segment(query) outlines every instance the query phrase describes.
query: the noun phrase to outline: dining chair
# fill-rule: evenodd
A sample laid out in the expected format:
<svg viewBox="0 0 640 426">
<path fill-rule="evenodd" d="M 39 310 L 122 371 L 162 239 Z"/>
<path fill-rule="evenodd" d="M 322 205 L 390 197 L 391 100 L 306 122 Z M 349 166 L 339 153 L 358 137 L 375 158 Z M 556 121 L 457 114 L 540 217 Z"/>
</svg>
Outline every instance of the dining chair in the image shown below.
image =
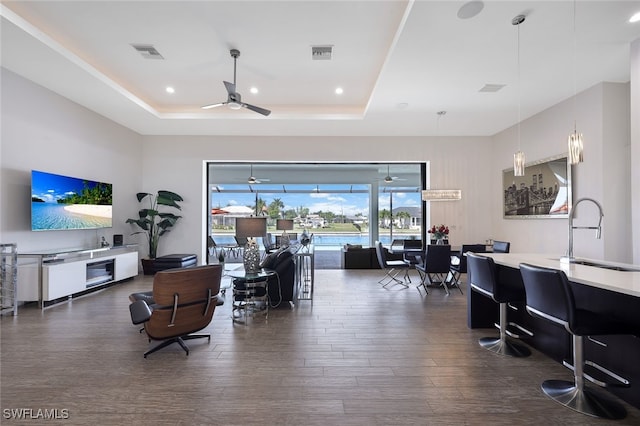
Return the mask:
<svg viewBox="0 0 640 426">
<path fill-rule="evenodd" d="M 408 273 L 410 264 L 404 260 L 388 260 L 386 256 L 385 249 L 380 241 L 376 241 L 375 244 L 376 253 L 379 265 L 385 272 L 385 276 L 378 281 L 384 287 L 393 282 L 407 287 Z M 397 279 L 397 275 L 402 271 L 404 271 L 404 280 Z"/>
<path fill-rule="evenodd" d="M 414 239 L 404 239 L 403 242 L 403 259 L 408 262 L 411 268 L 415 269 L 415 267 L 420 261 L 420 257 L 422 253 L 422 240 Z"/>
<path fill-rule="evenodd" d="M 209 256 L 217 256 L 217 251 L 218 247 L 219 247 L 215 241 L 212 236 L 208 236 L 208 246 L 207 244 Z"/>
<path fill-rule="evenodd" d="M 248 238 L 246 237 L 242 237 L 234 236 L 235 241 L 236 241 L 238 253 L 238 256 L 242 257 L 243 255 L 244 249 L 246 246 L 248 242 Z"/>
<path fill-rule="evenodd" d="M 492 252 L 495 253 L 509 253 L 510 251 L 510 242 L 493 240 L 493 243 L 492 248 Z"/>
<path fill-rule="evenodd" d="M 451 245 L 431 244 L 425 248 L 424 255 L 420 257 L 422 261 L 415 266 L 421 277 L 421 282 L 417 287 L 420 292 L 420 286 L 422 286 L 428 295 L 427 285 L 431 285 L 438 283 L 444 287 L 448 296 L 449 294 L 448 286 L 446 279 L 450 269 L 451 257 Z"/>
<path fill-rule="evenodd" d="M 457 260 L 456 263 L 452 262 L 450 266 L 450 270 L 452 277 L 452 284 L 454 285 L 462 292 L 460 285 L 460 281 L 461 275 L 467 273 L 467 258 L 464 254 L 468 252 L 479 253 L 486 252 L 486 246 L 482 244 L 463 244 L 459 252 L 454 256 Z"/>
</svg>

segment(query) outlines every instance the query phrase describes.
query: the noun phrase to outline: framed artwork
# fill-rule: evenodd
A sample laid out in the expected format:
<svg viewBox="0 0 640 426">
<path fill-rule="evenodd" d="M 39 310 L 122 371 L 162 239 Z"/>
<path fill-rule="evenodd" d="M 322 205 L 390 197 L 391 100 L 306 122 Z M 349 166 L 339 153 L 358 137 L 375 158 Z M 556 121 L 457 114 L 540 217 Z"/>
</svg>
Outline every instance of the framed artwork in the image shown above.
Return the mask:
<svg viewBox="0 0 640 426">
<path fill-rule="evenodd" d="M 508 219 L 553 218 L 567 218 L 572 202 L 571 179 L 571 169 L 567 155 L 565 154 L 525 164 L 525 176 L 518 177 L 514 176 L 513 168 L 503 170 L 503 218 Z"/>
</svg>

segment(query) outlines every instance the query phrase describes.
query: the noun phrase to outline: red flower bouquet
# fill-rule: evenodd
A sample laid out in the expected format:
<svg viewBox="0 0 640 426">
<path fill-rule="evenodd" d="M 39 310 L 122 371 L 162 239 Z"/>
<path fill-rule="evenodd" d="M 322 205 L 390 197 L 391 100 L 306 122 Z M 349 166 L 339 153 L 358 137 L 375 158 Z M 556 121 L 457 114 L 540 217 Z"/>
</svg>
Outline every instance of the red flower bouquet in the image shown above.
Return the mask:
<svg viewBox="0 0 640 426">
<path fill-rule="evenodd" d="M 439 224 L 441 225 L 435 225 L 430 228 L 427 232 L 431 234 L 432 234 L 432 238 L 438 240 L 447 238 L 447 237 L 449 233 L 449 227 L 443 224 Z"/>
</svg>

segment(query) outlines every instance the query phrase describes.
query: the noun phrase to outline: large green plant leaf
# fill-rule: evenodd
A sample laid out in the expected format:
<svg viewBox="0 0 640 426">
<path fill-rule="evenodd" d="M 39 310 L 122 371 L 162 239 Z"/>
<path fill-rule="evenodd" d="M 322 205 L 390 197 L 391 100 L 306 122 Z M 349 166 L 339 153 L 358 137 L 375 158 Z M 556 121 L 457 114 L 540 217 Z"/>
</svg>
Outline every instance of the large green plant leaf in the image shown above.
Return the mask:
<svg viewBox="0 0 640 426">
<path fill-rule="evenodd" d="M 149 196 L 153 196 L 153 194 L 148 193 L 144 193 L 140 192 L 142 193 L 137 193 L 136 196 L 138 200 L 138 202 L 141 202 L 145 197 Z"/>
<path fill-rule="evenodd" d="M 181 206 L 177 203 L 184 200 L 181 196 L 173 192 L 164 190 L 160 190 L 155 194 L 141 192 L 136 194 L 136 197 L 140 203 L 147 198 L 149 199 L 149 207 L 138 210 L 138 219 L 131 218 L 126 220 L 126 223 L 137 225 L 141 230 L 132 233 L 131 235 L 143 233 L 147 235 L 149 247 L 149 258 L 155 258 L 157 253 L 159 238 L 170 230 L 182 216 L 176 215 L 172 213 L 159 211 L 157 207 L 161 205 L 181 210 Z"/>
<path fill-rule="evenodd" d="M 177 203 L 177 201 L 183 201 L 182 197 L 170 191 L 160 190 L 157 197 L 157 203 L 161 205 L 171 206 L 180 210 L 182 208 Z"/>
</svg>

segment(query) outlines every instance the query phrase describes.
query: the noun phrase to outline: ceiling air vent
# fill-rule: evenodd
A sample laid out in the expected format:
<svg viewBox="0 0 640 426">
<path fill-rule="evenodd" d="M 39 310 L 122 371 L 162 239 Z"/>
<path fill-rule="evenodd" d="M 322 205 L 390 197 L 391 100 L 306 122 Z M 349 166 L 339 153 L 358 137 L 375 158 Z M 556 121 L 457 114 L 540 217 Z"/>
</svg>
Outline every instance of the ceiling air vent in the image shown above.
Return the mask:
<svg viewBox="0 0 640 426">
<path fill-rule="evenodd" d="M 132 47 L 141 54 L 144 58 L 149 59 L 164 59 L 162 55 L 157 51 L 153 45 L 147 44 L 132 44 Z"/>
<path fill-rule="evenodd" d="M 312 46 L 312 60 L 331 60 L 332 58 L 332 50 L 333 46 L 329 45 L 324 45 L 326 46 Z"/>
<path fill-rule="evenodd" d="M 479 91 L 479 92 L 483 92 L 494 93 L 502 89 L 506 85 L 502 84 L 485 84 Z"/>
</svg>

